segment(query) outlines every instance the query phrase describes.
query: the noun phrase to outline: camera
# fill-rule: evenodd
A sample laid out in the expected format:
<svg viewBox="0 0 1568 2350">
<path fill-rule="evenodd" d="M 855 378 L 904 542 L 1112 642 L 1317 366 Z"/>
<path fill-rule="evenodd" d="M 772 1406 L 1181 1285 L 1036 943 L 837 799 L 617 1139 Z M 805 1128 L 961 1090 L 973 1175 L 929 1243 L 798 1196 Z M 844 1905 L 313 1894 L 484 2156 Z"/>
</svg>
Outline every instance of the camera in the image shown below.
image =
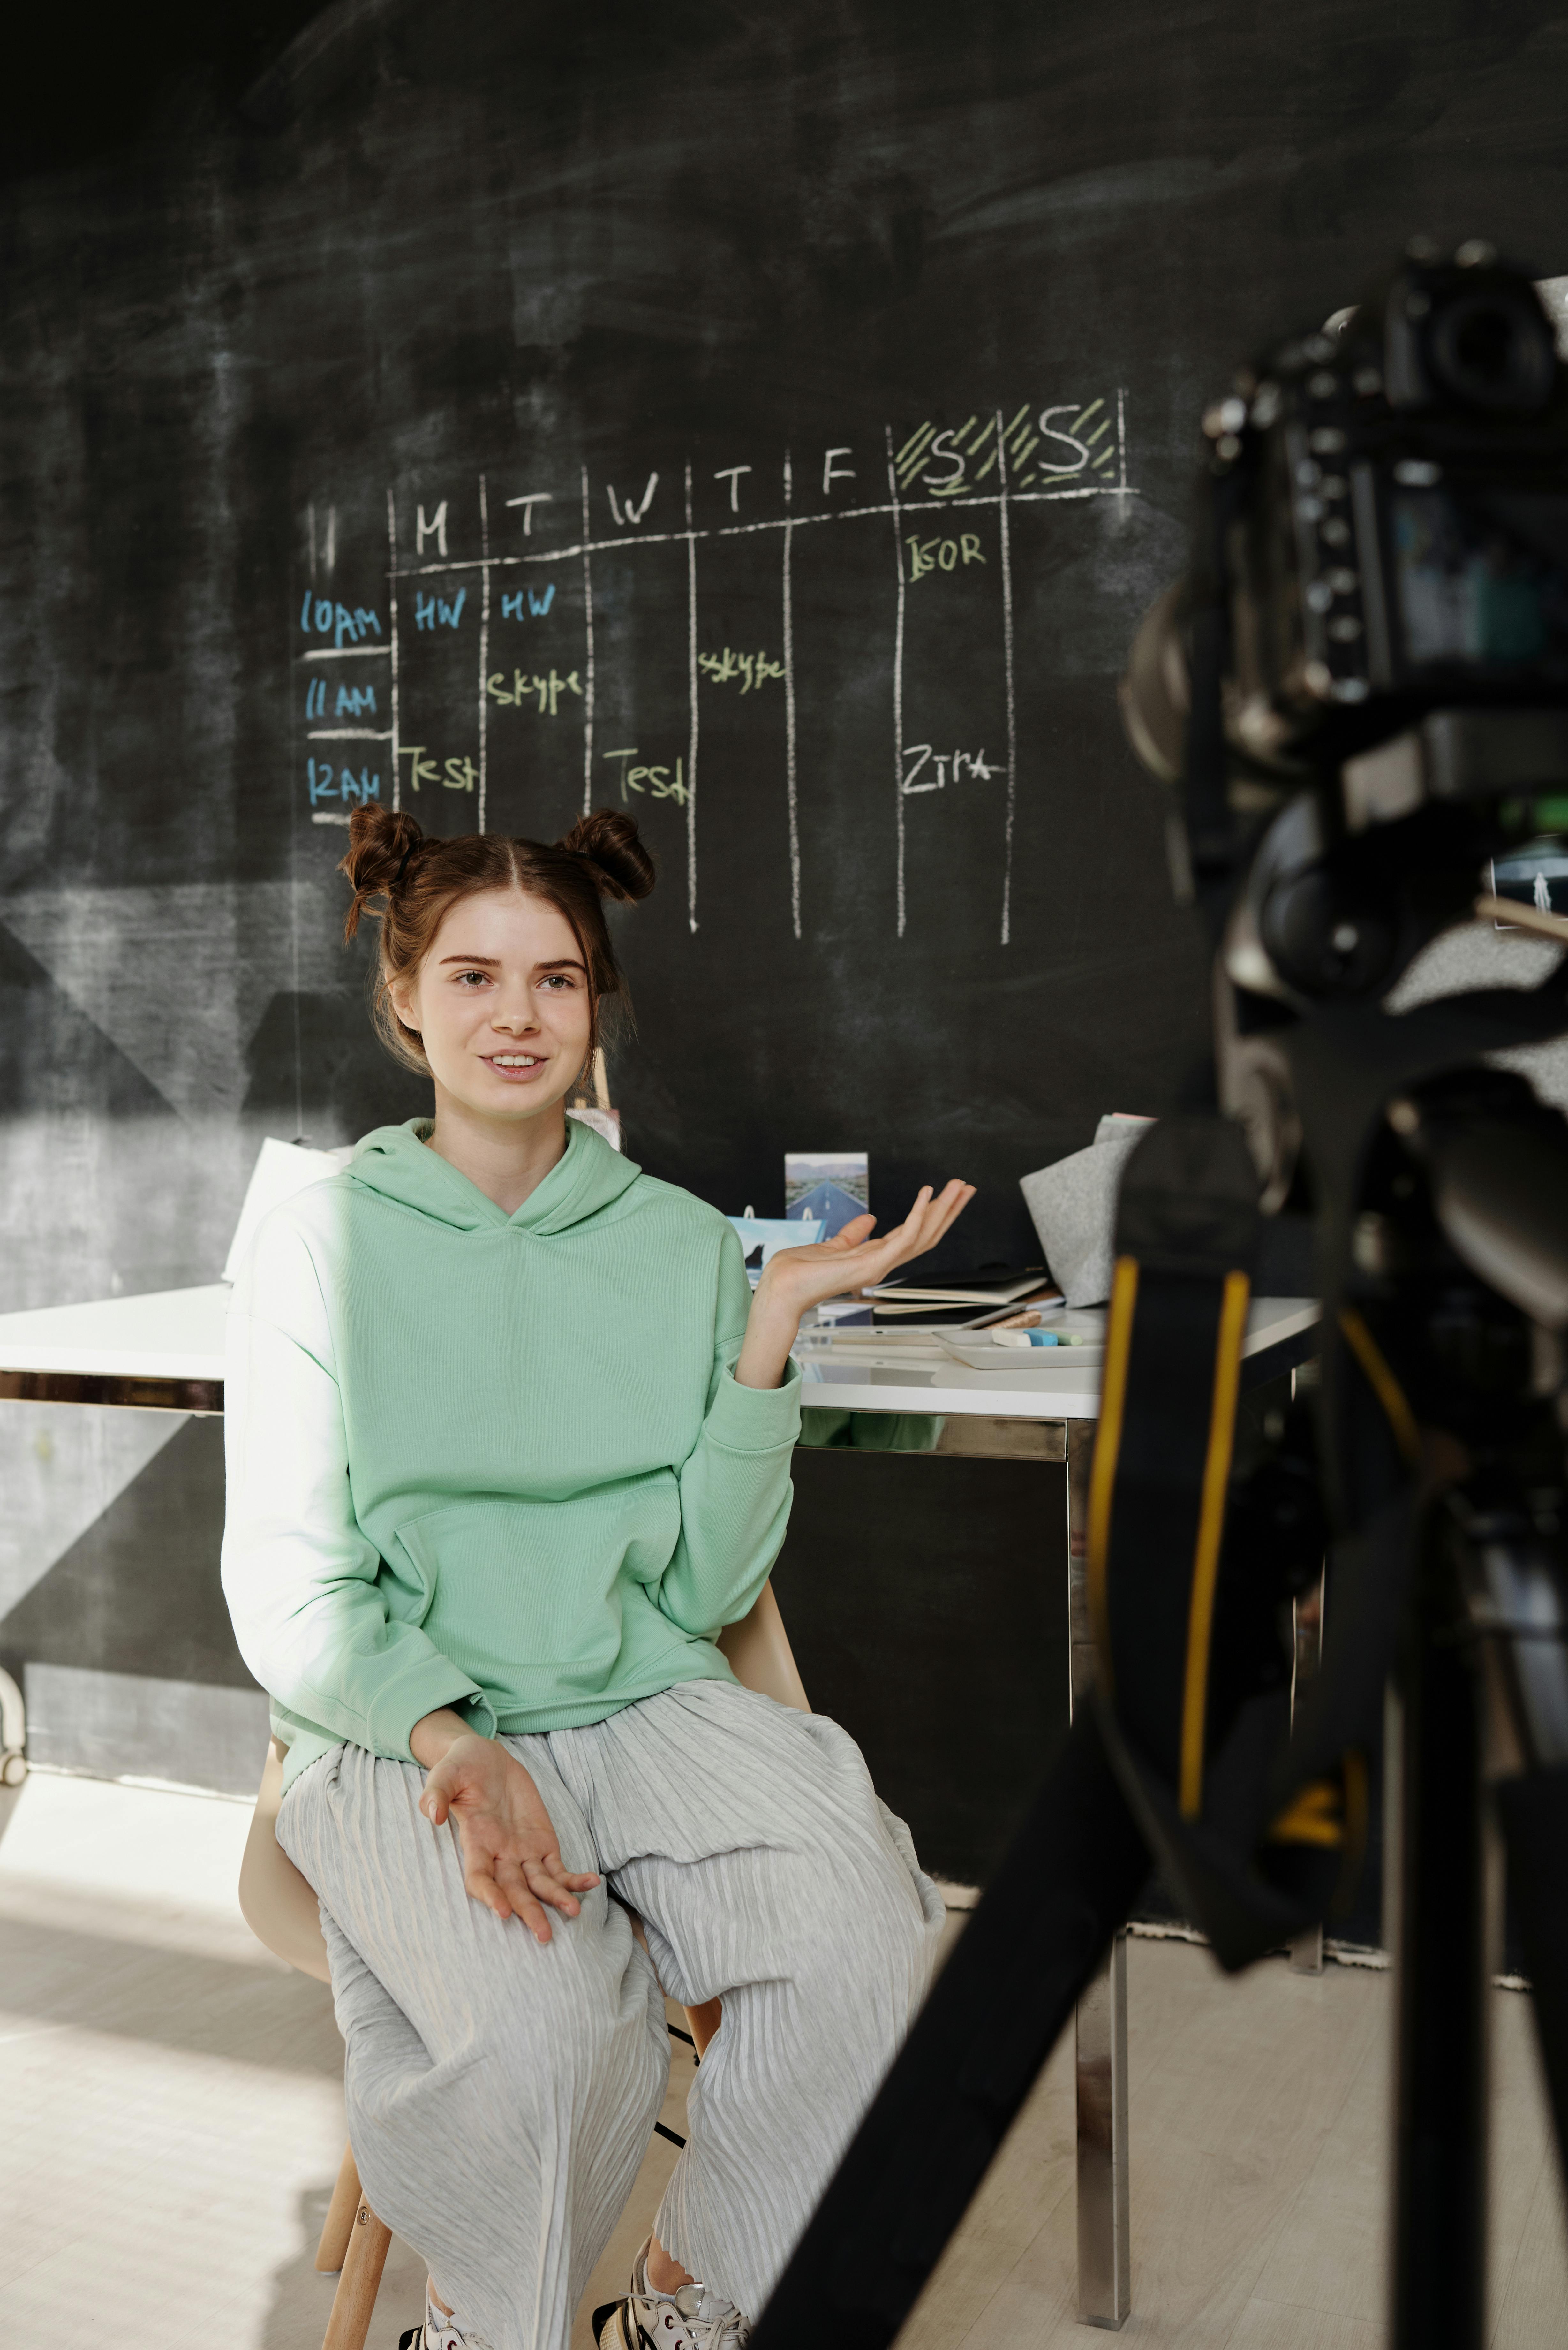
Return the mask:
<svg viewBox="0 0 1568 2350">
<path fill-rule="evenodd" d="M 1281 1028 L 1313 1007 L 1384 993 L 1431 937 L 1469 911 L 1488 863 L 1568 825 L 1568 379 L 1533 282 L 1477 239 L 1450 255 L 1416 239 L 1392 271 L 1322 330 L 1285 339 L 1237 376 L 1202 419 L 1207 445 L 1192 566 L 1141 623 L 1119 691 L 1128 736 L 1146 766 L 1180 795 L 1167 828 L 1177 896 L 1203 902 L 1218 941 L 1217 1048 L 1221 1103 L 1248 1133 L 1270 1211 L 1283 1207 L 1297 1180 L 1299 1138 L 1275 1042 Z"/>
<path fill-rule="evenodd" d="M 1225 682 L 1225 733 L 1242 768 L 1280 781 L 1350 758 L 1441 709 L 1568 708 L 1568 383 L 1557 361 L 1552 327 L 1530 280 L 1474 242 L 1449 260 L 1418 244 L 1387 279 L 1324 331 L 1287 340 L 1236 377 L 1231 391 L 1205 413 L 1209 477 L 1225 544 L 1214 551 L 1229 585 L 1234 667 Z M 1184 581 L 1158 604 L 1134 643 L 1123 705 L 1138 754 L 1168 782 L 1177 780 L 1189 702 L 1181 635 L 1192 588 Z M 1362 783 L 1349 821 L 1386 820 L 1420 804 L 1414 791 L 1378 796 Z M 1432 770 L 1437 796 L 1463 793 L 1463 770 L 1451 757 Z"/>
</svg>

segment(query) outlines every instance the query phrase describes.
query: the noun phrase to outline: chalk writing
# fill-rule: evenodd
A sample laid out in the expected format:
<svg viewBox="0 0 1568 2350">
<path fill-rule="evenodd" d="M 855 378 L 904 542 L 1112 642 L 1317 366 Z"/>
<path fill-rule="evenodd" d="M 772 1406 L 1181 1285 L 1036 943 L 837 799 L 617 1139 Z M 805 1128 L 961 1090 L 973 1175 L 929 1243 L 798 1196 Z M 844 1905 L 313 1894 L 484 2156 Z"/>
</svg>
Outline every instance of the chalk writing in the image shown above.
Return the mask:
<svg viewBox="0 0 1568 2350">
<path fill-rule="evenodd" d="M 975 411 L 960 425 L 940 427 L 928 419 L 905 442 L 893 460 L 899 491 L 932 499 L 973 495 L 992 476 L 1005 477 L 1013 494 L 1061 485 L 1080 476 L 1099 485 L 1113 486 L 1121 453 L 1121 435 L 1110 440 L 1113 420 L 1103 396 L 1088 401 L 1054 401 L 1037 409 L 1026 400 L 1008 422 L 1000 412 Z"/>
<path fill-rule="evenodd" d="M 624 515 L 617 498 L 615 488 L 607 485 L 607 492 L 613 517 L 618 525 L 622 526 L 628 523 L 637 525 L 641 524 L 651 504 L 659 478 L 658 473 L 650 473 L 640 504 L 636 503 L 628 494 L 626 499 Z"/>
<path fill-rule="evenodd" d="M 380 798 L 380 776 L 362 767 L 357 775 L 349 768 L 335 769 L 330 762 L 311 757 L 306 762 L 308 804 L 314 809 L 321 801 L 333 799 L 358 805 Z"/>
<path fill-rule="evenodd" d="M 545 585 L 542 594 L 533 589 L 520 590 L 514 594 L 504 591 L 502 597 L 502 618 L 522 619 L 524 616 L 524 597 L 527 613 L 534 617 L 542 617 L 549 612 L 556 592 L 554 581 Z"/>
<path fill-rule="evenodd" d="M 486 691 L 500 705 L 519 706 L 536 697 L 539 715 L 554 717 L 559 714 L 562 694 L 569 693 L 581 698 L 582 691 L 576 670 L 563 676 L 553 667 L 547 675 L 530 675 L 515 670 L 509 688 L 504 672 L 495 672 L 486 680 Z"/>
<path fill-rule="evenodd" d="M 504 501 L 509 508 L 522 507 L 524 511 L 524 536 L 531 536 L 533 509 L 535 504 L 553 502 L 553 494 L 534 493 L 517 496 Z"/>
<path fill-rule="evenodd" d="M 640 757 L 636 747 L 608 751 L 601 754 L 607 761 L 620 761 L 619 776 L 620 794 L 624 804 L 631 793 L 647 794 L 656 799 L 670 798 L 684 807 L 689 796 L 682 757 L 675 758 L 672 771 L 670 764 L 629 764 Z"/>
<path fill-rule="evenodd" d="M 416 792 L 424 785 L 439 784 L 447 790 L 474 792 L 480 773 L 472 758 L 465 756 L 442 757 L 434 754 L 427 754 L 424 745 L 399 745 L 398 755 L 410 761 L 408 781 Z"/>
<path fill-rule="evenodd" d="M 1033 775 L 1014 686 L 1014 569 L 1045 547 L 1077 548 L 1075 501 L 1137 497 L 1128 477 L 1126 393 L 1048 399 L 1033 397 L 900 426 L 852 424 L 856 442 L 827 444 L 825 434 L 770 462 L 723 449 L 720 466 L 648 448 L 594 477 L 579 464 L 570 492 L 531 490 L 505 500 L 523 525 L 493 538 L 494 478 L 477 477 L 472 527 L 462 501 L 420 504 L 406 493 L 386 490 L 388 613 L 306 591 L 297 609 L 306 681 L 302 751 L 356 737 L 364 755 L 390 761 L 392 806 L 403 790 L 472 794 L 470 821 L 483 833 L 493 812 L 489 787 L 535 789 L 533 768 L 489 772 L 499 707 L 581 721 L 551 733 L 546 756 L 576 764 L 583 807 L 596 796 L 672 801 L 680 812 L 689 928 L 697 930 L 701 688 L 733 686 L 748 702 L 742 726 L 780 733 L 787 812 L 789 915 L 797 940 L 805 935 L 796 699 L 815 692 L 821 631 L 799 639 L 800 564 L 810 556 L 812 585 L 836 567 L 822 539 L 871 550 L 888 608 L 888 753 L 868 788 L 895 787 L 889 839 L 897 936 L 913 916 L 907 873 L 940 869 L 945 828 L 972 809 L 999 844 L 999 942 L 1009 944 L 1016 811 Z M 618 625 L 596 636 L 596 560 L 635 544 L 654 548 L 647 592 L 672 597 L 684 571 L 681 717 L 663 698 L 676 680 L 663 679 L 652 706 L 616 670 L 643 639 Z M 379 796 L 379 776 L 320 762 L 307 768 L 315 822 L 340 826 L 361 795 Z M 752 639 L 704 650 L 703 606 L 716 586 L 751 599 L 763 580 L 777 618 L 735 619 Z M 558 668 L 512 668 L 491 628 L 546 619 Z M 616 708 L 643 710 L 657 748 L 602 748 L 607 669 Z M 987 675 L 971 658 L 994 629 L 1001 671 L 983 700 L 947 709 L 947 684 Z M 341 550 L 342 504 L 307 506 L 309 580 L 319 577 L 318 517 L 326 515 L 327 577 Z M 622 558 L 597 589 L 599 617 L 618 622 L 632 590 Z M 405 736 L 455 732 L 475 743 L 474 755 L 446 756 Z M 410 660 L 414 638 L 447 630 L 456 639 L 439 661 Z M 968 748 L 905 740 L 921 726 L 964 726 Z M 961 643 L 950 643 L 955 598 L 929 582 L 947 576 L 964 607 Z M 722 730 L 710 754 L 720 779 L 738 748 Z M 745 551 L 763 560 L 738 591 L 735 561 Z M 721 570 L 704 551 L 732 540 Z M 983 729 L 998 755 L 975 746 Z"/>
<path fill-rule="evenodd" d="M 337 685 L 331 715 L 357 716 L 378 712 L 376 688 Z M 307 719 L 320 718 L 328 715 L 330 682 L 326 677 L 316 677 L 307 681 L 306 713 Z"/>
<path fill-rule="evenodd" d="M 332 636 L 338 646 L 360 643 L 371 630 L 379 638 L 381 632 L 379 618 L 372 608 L 358 607 L 350 608 L 329 598 L 318 598 L 307 590 L 301 608 L 300 627 L 304 633 Z"/>
<path fill-rule="evenodd" d="M 773 660 L 761 650 L 755 653 L 737 653 L 726 646 L 721 654 L 704 653 L 698 656 L 698 666 L 713 683 L 727 683 L 740 677 L 742 695 L 771 680 L 782 680 L 784 673 L 783 663 Z"/>
<path fill-rule="evenodd" d="M 918 534 L 909 534 L 906 541 L 910 550 L 910 579 L 917 582 L 936 568 L 950 573 L 961 566 L 985 562 L 978 535 L 963 533 L 958 539 L 933 537 L 922 541 Z"/>
<path fill-rule="evenodd" d="M 1005 772 L 1002 768 L 987 763 L 983 749 L 977 752 L 935 752 L 929 743 L 904 744 L 903 756 L 907 771 L 902 779 L 902 792 L 908 796 L 945 789 L 950 773 L 955 784 L 967 775 L 986 781 Z M 929 764 L 934 772 L 927 781 L 916 781 Z"/>
<path fill-rule="evenodd" d="M 458 628 L 467 593 L 466 588 L 461 588 L 451 601 L 415 590 L 415 623 L 418 629 L 433 631 L 438 622 L 453 629 Z"/>
</svg>

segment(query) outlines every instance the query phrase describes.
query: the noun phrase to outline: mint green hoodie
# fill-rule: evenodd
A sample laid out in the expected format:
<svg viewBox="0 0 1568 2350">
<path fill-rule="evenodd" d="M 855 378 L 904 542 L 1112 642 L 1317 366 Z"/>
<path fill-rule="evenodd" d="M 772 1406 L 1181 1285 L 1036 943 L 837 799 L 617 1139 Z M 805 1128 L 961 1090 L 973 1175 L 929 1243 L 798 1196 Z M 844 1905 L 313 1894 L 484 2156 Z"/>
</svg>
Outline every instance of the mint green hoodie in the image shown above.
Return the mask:
<svg viewBox="0 0 1568 2350">
<path fill-rule="evenodd" d="M 732 1678 L 713 1638 L 752 1607 L 781 1547 L 790 1507 L 790 1454 L 799 1428 L 797 1367 L 776 1391 L 739 1388 L 732 1376 L 751 1300 L 738 1239 L 726 1219 L 686 1192 L 645 1175 L 584 1124 L 570 1119 L 565 1157 L 511 1218 L 422 1142 L 421 1123 L 376 1129 L 342 1173 L 306 1190 L 265 1219 L 236 1284 L 230 1314 L 225 1403 L 228 1496 L 222 1575 L 243 1657 L 273 1700 L 274 1731 L 290 1748 L 285 1783 L 339 1742 L 408 1761 L 412 1727 L 432 1709 L 456 1707 L 487 1735 L 585 1724 L 685 1679 Z"/>
</svg>

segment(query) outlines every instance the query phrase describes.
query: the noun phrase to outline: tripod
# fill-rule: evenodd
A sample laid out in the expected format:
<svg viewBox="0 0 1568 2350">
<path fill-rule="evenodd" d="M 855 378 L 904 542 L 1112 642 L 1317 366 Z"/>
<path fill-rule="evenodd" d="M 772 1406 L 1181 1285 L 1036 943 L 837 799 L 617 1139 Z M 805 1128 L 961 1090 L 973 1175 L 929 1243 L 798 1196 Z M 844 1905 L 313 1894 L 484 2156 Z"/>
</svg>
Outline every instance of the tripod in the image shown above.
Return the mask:
<svg viewBox="0 0 1568 2350">
<path fill-rule="evenodd" d="M 1178 1762 L 1161 1758 L 1161 1709 L 1181 1726 L 1168 1657 L 1136 1610 L 1117 1632 L 1116 1539 L 1096 1638 L 1103 1673 L 763 2315 L 753 2350 L 778 2350 L 796 2327 L 858 2349 L 891 2341 L 1158 1856 L 1227 1967 L 1241 1966 L 1321 1920 L 1356 1870 L 1355 1792 L 1389 1680 L 1397 1693 L 1397 1993 L 1391 2337 L 1396 2350 L 1480 2350 L 1484 2305 L 1488 1813 L 1501 1825 L 1562 2154 L 1568 2138 L 1568 1648 L 1561 1332 L 1568 1324 L 1568 1126 L 1521 1081 L 1477 1066 L 1468 1055 L 1568 1025 L 1568 992 L 1555 973 L 1538 989 L 1447 1000 L 1396 1020 L 1371 1005 L 1344 1005 L 1302 1024 L 1289 1041 L 1290 1074 L 1318 1190 L 1326 1336 L 1315 1463 L 1338 1536 L 1330 1548 L 1328 1627 L 1322 1670 L 1291 1727 L 1287 1700 L 1226 1624 L 1279 1548 L 1280 1513 L 1232 1507 L 1210 1646 L 1209 1712 L 1198 1721 L 1207 1779 L 1199 1810 L 1178 1800 Z M 1197 1118 L 1158 1126 L 1127 1167 L 1117 1232 L 1123 1264 L 1140 1265 L 1155 1360 L 1169 1365 L 1225 1321 L 1234 1292 L 1203 1280 L 1245 1249 L 1257 1181 L 1233 1125 Z M 1117 1306 L 1114 1299 L 1098 1447 L 1119 1446 L 1115 1526 L 1144 1578 L 1135 1596 L 1189 1615 L 1175 1526 L 1184 1476 L 1212 1502 L 1215 1410 L 1206 1454 L 1171 1401 L 1137 1471 L 1139 1353 L 1134 1331 L 1123 1398 L 1112 1413 Z M 1194 1243 L 1193 1203 L 1214 1211 Z"/>
<path fill-rule="evenodd" d="M 1398 1820 L 1396 2159 L 1391 2270 L 1393 2340 L 1469 2348 L 1484 2338 L 1488 1983 L 1495 1962 L 1496 1904 L 1489 1899 L 1488 1839 L 1495 1812 L 1533 1991 L 1561 2158 L 1568 2139 L 1564 1871 L 1568 1852 L 1568 1587 L 1563 1541 L 1561 1348 L 1550 1330 L 1568 1320 L 1568 1134 L 1513 1080 L 1486 1079 L 1391 1105 L 1389 1123 L 1423 1176 L 1434 1225 L 1455 1245 L 1453 1265 L 1372 1222 L 1365 1225 L 1364 1253 L 1405 1255 L 1389 1269 L 1395 1310 L 1448 1387 L 1442 1432 L 1422 1438 L 1428 1493 L 1394 1688 Z M 1533 1322 L 1509 1309 L 1509 1295 L 1543 1317 Z"/>
</svg>

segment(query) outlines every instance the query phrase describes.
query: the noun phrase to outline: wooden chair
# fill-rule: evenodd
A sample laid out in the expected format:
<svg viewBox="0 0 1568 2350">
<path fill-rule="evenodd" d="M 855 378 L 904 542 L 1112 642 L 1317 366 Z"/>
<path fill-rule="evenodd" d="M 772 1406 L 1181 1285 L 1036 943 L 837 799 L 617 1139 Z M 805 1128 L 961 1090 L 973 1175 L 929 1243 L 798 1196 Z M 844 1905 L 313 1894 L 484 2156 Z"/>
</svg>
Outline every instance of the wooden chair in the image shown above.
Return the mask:
<svg viewBox="0 0 1568 2350">
<path fill-rule="evenodd" d="M 275 1825 L 282 1793 L 284 1748 L 272 1741 L 241 1866 L 239 1894 L 242 1911 L 258 1939 L 290 1965 L 326 1982 L 329 1970 L 316 1894 L 276 1841 Z M 362 2193 L 351 2147 L 346 2147 L 316 2257 L 317 2271 L 340 2275 L 324 2339 L 324 2350 L 363 2350 L 390 2241 L 390 2231 L 374 2214 Z M 798 1710 L 810 1711 L 770 1583 L 747 1617 L 722 1633 L 719 1644 L 741 1684 Z M 716 1999 L 686 2012 L 692 2042 L 700 2058 L 720 2025 L 722 2002 Z M 640 1920 L 634 1920 L 634 1930 L 647 1948 Z"/>
</svg>

